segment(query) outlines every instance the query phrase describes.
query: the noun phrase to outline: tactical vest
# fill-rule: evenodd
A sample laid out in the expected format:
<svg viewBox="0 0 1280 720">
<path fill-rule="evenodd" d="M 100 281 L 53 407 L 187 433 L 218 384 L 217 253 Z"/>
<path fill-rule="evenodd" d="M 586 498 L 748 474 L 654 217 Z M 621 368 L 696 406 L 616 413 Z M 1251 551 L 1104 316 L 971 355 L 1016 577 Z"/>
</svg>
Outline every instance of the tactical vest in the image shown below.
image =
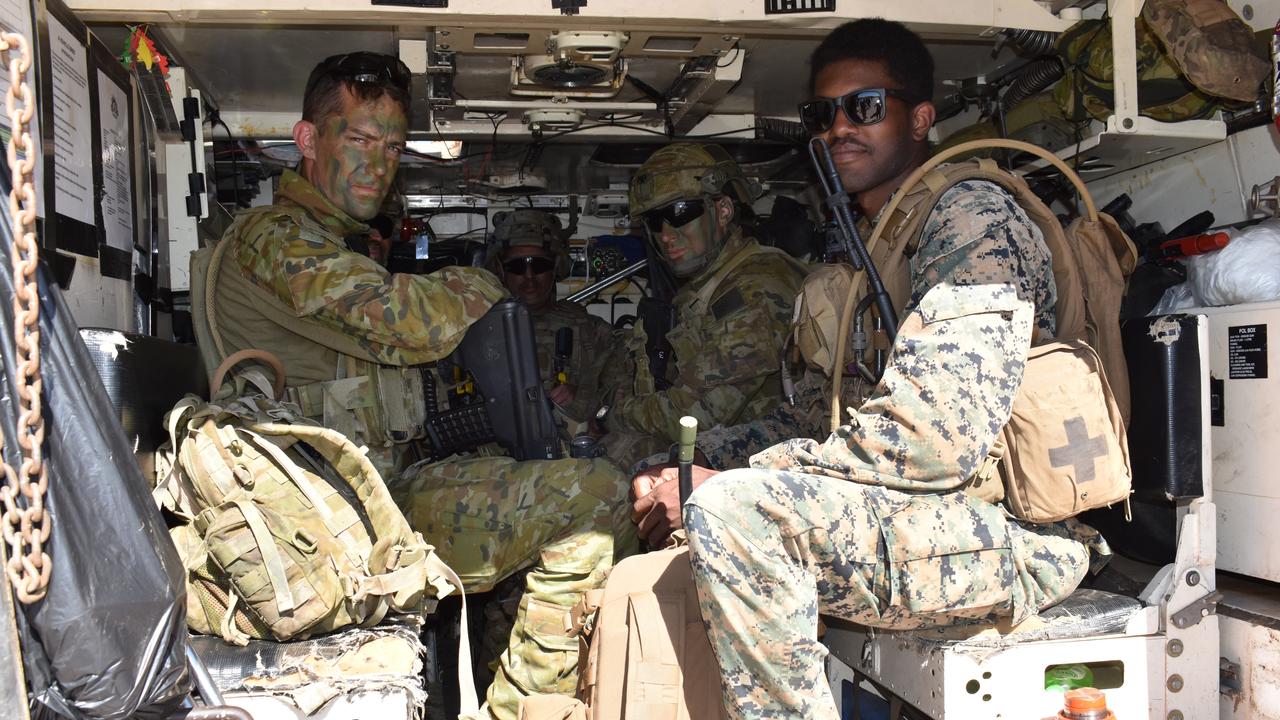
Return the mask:
<svg viewBox="0 0 1280 720">
<path fill-rule="evenodd" d="M 677 295 L 679 321 L 668 335 L 676 362 L 668 365 L 669 375 L 678 367 L 681 354 L 687 357 L 706 342 L 706 323 L 716 321 L 736 309 L 732 304 L 733 286 L 726 286 L 734 272 L 750 261 L 760 261 L 763 256 L 772 256 L 782 260 L 801 279 L 808 273 L 808 266 L 777 248 L 758 244 L 754 239 L 745 238 L 741 247 L 712 273 L 711 277 L 686 300 L 683 292 Z M 742 409 L 740 417 L 725 421 L 730 424 L 762 416 L 777 405 L 781 397 L 780 390 L 769 384 L 770 393 L 762 393 Z M 637 373 L 637 394 L 647 394 L 656 391 L 647 363 L 637 363 L 642 366 Z M 637 336 L 643 342 L 643 332 L 637 332 Z M 641 350 L 636 357 L 644 355 Z"/>
<path fill-rule="evenodd" d="M 567 382 L 578 388 L 573 402 L 558 410 L 576 427 L 599 407 L 602 401 L 599 385 L 602 365 L 609 348 L 605 336 L 607 323 L 590 315 L 581 304 L 558 300 L 552 307 L 540 313 L 530 313 L 534 326 L 537 361 L 545 389 L 549 390 L 559 384 L 555 369 L 556 363 L 555 349 L 557 332 L 564 327 L 573 331 L 572 353 L 565 370 Z"/>
<path fill-rule="evenodd" d="M 424 437 L 426 412 L 421 369 L 380 365 L 352 337 L 307 318 L 300 318 L 278 297 L 244 277 L 229 258 L 230 239 L 194 252 L 191 261 L 193 327 L 206 367 L 215 369 L 236 350 L 263 349 L 279 357 L 289 372 L 286 397 L 303 409 L 303 414 L 378 452 L 371 456 L 381 472 L 388 472 L 393 464 L 389 451 L 393 446 Z M 288 208 L 289 218 L 300 225 L 317 225 L 302 208 Z"/>
</svg>

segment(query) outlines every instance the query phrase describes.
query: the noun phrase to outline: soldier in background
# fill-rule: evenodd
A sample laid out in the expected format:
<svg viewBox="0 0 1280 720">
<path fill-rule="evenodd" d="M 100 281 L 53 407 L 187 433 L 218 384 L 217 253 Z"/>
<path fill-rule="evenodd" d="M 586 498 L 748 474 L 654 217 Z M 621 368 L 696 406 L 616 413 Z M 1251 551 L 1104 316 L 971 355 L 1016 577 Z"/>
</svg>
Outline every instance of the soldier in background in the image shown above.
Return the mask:
<svg viewBox="0 0 1280 720">
<path fill-rule="evenodd" d="M 275 204 L 243 212 L 225 233 L 206 278 L 212 297 L 209 316 L 220 359 L 244 348 L 262 348 L 279 356 L 287 371 L 287 396 L 309 416 L 369 447 L 412 527 L 423 534 L 461 578 L 467 593 L 483 592 L 522 569 L 530 568 L 514 628 L 487 697 L 488 717 L 514 720 L 522 696 L 543 692 L 572 693 L 576 685 L 577 640 L 566 634 L 562 618 L 585 591 L 598 587 L 615 559 L 635 550 L 634 526 L 626 519 L 625 477 L 605 460 L 516 461 L 505 457 L 455 459 L 403 467 L 412 440 L 403 421 L 422 396 L 418 364 L 441 360 L 457 346 L 469 326 L 507 293 L 492 274 L 480 268 L 450 267 L 428 275 L 392 274 L 370 258 L 348 249 L 346 237 L 365 235 L 395 176 L 406 137 L 410 72 L 396 57 L 360 52 L 329 57 L 313 70 L 305 91 L 303 118 L 294 128 L 294 138 L 304 157 L 298 172 L 284 172 Z"/>
<path fill-rule="evenodd" d="M 595 414 L 595 431 L 607 433 L 604 442 L 610 456 L 625 468 L 675 441 L 679 417 L 692 414 L 704 428 L 741 423 L 761 416 L 782 402 L 779 364 L 794 298 L 804 275 L 804 266 L 778 249 L 763 246 L 744 234 L 737 220 L 759 193 L 726 151 L 715 145 L 680 143 L 660 148 L 643 164 L 631 181 L 629 209 L 633 220 L 643 222 L 660 258 L 682 284 L 672 301 L 675 323 L 665 337 L 671 356 L 664 367 L 656 367 L 642 322 L 624 346 L 629 358 L 608 368 L 606 404 Z"/>
<path fill-rule="evenodd" d="M 537 346 L 537 358 L 547 396 L 569 421 L 570 428 L 575 431 L 601 403 L 600 378 L 610 345 L 612 327 L 605 321 L 592 315 L 580 304 L 556 299 L 556 282 L 568 276 L 571 262 L 559 220 L 553 213 L 535 209 L 520 209 L 495 214 L 491 252 L 496 255 L 496 268 L 506 288 L 528 308 L 533 321 Z M 566 328 L 573 334 L 567 358 L 557 356 L 557 333 Z"/>
<path fill-rule="evenodd" d="M 694 473 L 698 486 L 683 511 L 702 614 L 719 664 L 726 710 L 731 718 L 838 718 L 824 672 L 825 649 L 817 638 L 819 612 L 873 627 L 900 629 L 1007 618 L 1018 622 L 1069 595 L 1086 575 L 1094 532 L 1074 521 L 1045 526 L 1013 522 L 1001 508 L 960 492 L 938 492 L 972 477 L 1010 415 L 1035 327 L 1043 338 L 1052 337 L 1056 296 L 1049 252 L 1038 230 L 1009 194 L 990 182 L 964 181 L 942 195 L 928 218 L 911 265 L 911 293 L 887 369 L 868 399 L 827 440 L 792 439 L 751 457 L 752 469 Z M 836 28 L 811 56 L 811 99 L 800 111 L 808 131 L 827 140 L 844 184 L 866 217 L 874 219 L 901 183 L 928 156 L 927 133 L 934 120 L 932 60 L 921 39 L 901 25 L 881 20 L 861 20 Z"/>
</svg>

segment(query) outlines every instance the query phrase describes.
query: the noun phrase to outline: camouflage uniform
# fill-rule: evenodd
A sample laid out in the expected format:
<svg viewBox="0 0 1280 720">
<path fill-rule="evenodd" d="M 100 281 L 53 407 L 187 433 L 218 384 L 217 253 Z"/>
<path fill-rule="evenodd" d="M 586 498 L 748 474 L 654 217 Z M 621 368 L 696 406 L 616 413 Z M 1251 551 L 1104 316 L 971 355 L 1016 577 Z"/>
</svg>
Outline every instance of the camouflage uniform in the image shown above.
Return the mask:
<svg viewBox="0 0 1280 720">
<path fill-rule="evenodd" d="M 634 361 L 632 380 L 622 385 L 621 399 L 614 403 L 608 416 L 609 442 L 629 446 L 625 451 L 609 452 L 625 468 L 638 459 L 666 447 L 677 438 L 678 419 L 686 414 L 696 417 L 702 427 L 740 424 L 759 418 L 783 403 L 779 364 L 790 321 L 792 304 L 803 277 L 796 264 L 777 252 L 766 251 L 753 239 L 743 238 L 737 231 L 706 270 L 682 287 L 673 300 L 678 322 L 667 337 L 673 351 L 666 375 L 672 386 L 658 392 L 648 363 L 643 328 L 639 323 L 625 346 Z M 709 299 L 703 291 L 709 282 L 718 280 Z M 632 435 L 630 444 L 617 437 Z M 719 279 L 721 269 L 733 266 Z"/>
<path fill-rule="evenodd" d="M 569 365 L 566 371 L 568 382 L 576 387 L 574 401 L 557 409 L 570 421 L 568 429 L 571 438 L 602 403 L 600 381 L 611 343 L 612 327 L 605 321 L 589 314 L 582 305 L 566 301 L 555 301 L 553 296 L 550 307 L 540 310 L 530 307 L 537 345 L 537 360 L 543 376 L 544 389 L 551 390 L 557 383 L 555 368 L 555 337 L 558 330 L 569 327 L 573 332 L 573 342 Z M 572 262 L 566 242 L 566 235 L 557 216 L 547 211 L 535 209 L 519 209 L 496 213 L 493 219 L 494 231 L 490 246 L 489 264 L 499 273 L 509 250 L 521 246 L 542 248 L 555 263 L 555 279 L 559 281 L 568 277 Z"/>
<path fill-rule="evenodd" d="M 577 423 L 585 422 L 602 403 L 601 378 L 613 337 L 613 329 L 606 321 L 590 314 L 581 304 L 559 300 L 549 309 L 543 312 L 531 312 L 537 343 L 537 359 L 543 375 L 544 388 L 549 390 L 556 385 L 554 368 L 555 336 L 560 328 L 569 327 L 573 332 L 572 352 L 566 373 L 569 383 L 576 386 L 574 401 L 558 409 L 566 416 Z"/>
<path fill-rule="evenodd" d="M 721 667 L 726 707 L 734 718 L 836 718 L 823 670 L 825 651 L 816 634 L 819 612 L 870 626 L 899 629 L 1011 617 L 1017 622 L 1071 593 L 1086 573 L 1094 532 L 1076 522 L 1034 527 L 1013 522 L 1000 508 L 951 489 L 972 476 L 1010 414 L 1035 326 L 1052 334 L 1055 296 L 1049 254 L 1037 229 L 1004 191 L 988 183 L 965 182 L 945 193 L 931 214 L 911 266 L 912 294 L 886 372 L 870 398 L 828 440 L 793 439 L 752 457 L 752 468 L 723 473 L 696 490 L 684 512 L 702 613 Z"/>
<path fill-rule="evenodd" d="M 584 591 L 600 587 L 614 560 L 635 551 L 637 540 L 626 500 L 625 478 L 607 459 L 575 459 L 517 462 L 506 456 L 457 460 L 411 467 L 407 479 L 392 490 L 413 528 L 420 531 L 459 575 L 469 593 L 489 591 L 498 582 L 530 565 L 514 626 L 486 700 L 495 717 L 515 718 L 521 697 L 538 693 L 574 694 L 577 681 L 578 638 L 566 636 L 565 617 Z"/>
<path fill-rule="evenodd" d="M 283 330 L 256 306 L 261 297 L 240 297 L 221 286 L 215 288 L 228 353 L 250 346 L 271 351 L 286 361 L 291 386 L 333 379 L 340 355 L 352 355 L 369 362 L 398 365 L 433 362 L 449 354 L 465 334 L 466 329 L 507 293 L 488 271 L 455 266 L 427 276 L 389 274 L 376 261 L 347 249 L 344 238 L 353 234 L 366 235 L 368 226 L 345 215 L 298 174 L 287 170 L 280 181 L 279 203 L 241 213 L 224 235 L 229 261 L 240 274 L 299 320 Z M 336 336 L 349 341 L 335 349 L 328 342 Z"/>
<path fill-rule="evenodd" d="M 772 410 L 759 418 L 733 426 L 717 426 L 698 433 L 696 447 L 706 459 L 706 467 L 719 470 L 747 467 L 751 456 L 789 438 L 825 438 L 829 433 L 829 404 L 830 384 L 815 373 L 806 373 L 797 384 L 795 403 L 783 402 Z M 669 450 L 654 454 L 633 465 L 630 472 L 633 476 L 649 467 L 675 461 Z"/>
<path fill-rule="evenodd" d="M 450 268 L 425 276 L 390 274 L 369 258 L 347 250 L 342 237 L 368 228 L 344 214 L 295 172 L 284 173 L 277 204 L 243 213 L 225 234 L 227 266 L 213 288 L 227 354 L 250 346 L 267 349 L 283 357 L 291 388 L 330 381 L 353 359 L 375 366 L 406 366 L 437 360 L 452 351 L 470 325 L 506 293 L 489 272 L 473 268 Z M 487 697 L 494 718 L 515 718 L 520 695 L 575 686 L 577 645 L 566 640 L 562 625 L 552 624 L 550 607 L 571 608 L 583 590 L 596 586 L 615 558 L 635 550 L 635 529 L 626 516 L 625 477 L 607 462 L 570 460 L 517 463 L 508 458 L 480 458 L 411 466 L 391 485 L 410 521 L 462 577 L 467 592 L 488 590 L 495 582 L 529 565 L 535 566 L 500 672 Z"/>
</svg>

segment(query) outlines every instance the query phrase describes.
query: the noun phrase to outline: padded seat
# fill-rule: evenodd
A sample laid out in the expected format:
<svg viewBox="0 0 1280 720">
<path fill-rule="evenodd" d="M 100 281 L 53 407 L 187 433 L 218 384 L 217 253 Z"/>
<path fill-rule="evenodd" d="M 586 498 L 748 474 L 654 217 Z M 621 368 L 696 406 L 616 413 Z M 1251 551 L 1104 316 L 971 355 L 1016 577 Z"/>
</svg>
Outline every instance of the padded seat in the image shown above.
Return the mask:
<svg viewBox="0 0 1280 720">
<path fill-rule="evenodd" d="M 896 637 L 957 650 L 986 652 L 1004 649 L 1025 642 L 1079 639 L 1123 633 L 1130 618 L 1142 609 L 1142 603 L 1135 598 L 1099 590 L 1080 588 L 1063 601 L 1012 629 L 995 625 L 963 625 L 895 633 Z"/>
<path fill-rule="evenodd" d="M 421 710 L 427 698 L 421 676 L 424 647 L 419 637 L 422 622 L 414 616 L 397 616 L 372 629 L 355 628 L 306 640 L 289 642 L 251 641 L 245 647 L 233 646 L 214 636 L 191 636 L 191 644 L 229 703 L 252 711 L 266 702 L 283 703 L 305 716 L 322 715 L 323 708 L 346 717 L 369 717 L 373 707 L 358 711 L 362 695 L 399 699 L 408 710 Z M 421 712 L 411 712 L 409 717 L 420 716 Z"/>
</svg>

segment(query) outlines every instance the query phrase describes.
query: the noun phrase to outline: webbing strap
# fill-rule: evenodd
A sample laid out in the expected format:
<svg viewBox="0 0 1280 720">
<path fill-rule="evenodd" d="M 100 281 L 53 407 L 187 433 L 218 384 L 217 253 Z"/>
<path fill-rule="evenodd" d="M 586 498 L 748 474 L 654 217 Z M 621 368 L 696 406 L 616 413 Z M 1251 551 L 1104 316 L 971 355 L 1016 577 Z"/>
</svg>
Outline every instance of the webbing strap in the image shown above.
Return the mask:
<svg viewBox="0 0 1280 720">
<path fill-rule="evenodd" d="M 225 496 L 235 489 L 237 463 L 225 446 L 218 427 L 212 417 L 208 417 L 195 432 L 204 437 L 208 443 L 208 447 L 203 453 L 197 444 L 192 461 L 199 469 L 204 471 L 216 490 L 221 496 Z M 210 473 L 208 468 L 200 459 L 208 456 L 207 449 L 212 449 L 224 465 L 231 483 L 225 487 Z M 210 506 L 216 505 L 222 501 L 222 497 L 211 497 L 203 499 Z"/>
<path fill-rule="evenodd" d="M 232 644 L 243 647 L 247 645 L 251 638 L 236 627 L 235 620 L 235 609 L 240 599 L 233 589 L 227 588 L 227 606 L 220 623 L 220 629 L 223 639 Z"/>
<path fill-rule="evenodd" d="M 460 717 L 473 717 L 478 715 L 479 707 L 473 674 L 466 605 L 466 596 L 463 584 L 457 574 L 434 553 L 430 552 L 425 560 L 428 571 L 444 577 L 459 593 L 462 605 L 460 620 L 459 643 L 457 672 L 460 701 Z M 448 592 L 439 592 L 439 583 L 437 599 L 447 596 Z"/>
<path fill-rule="evenodd" d="M 241 499 L 232 501 L 240 510 L 263 558 L 263 564 L 274 593 L 277 608 L 283 614 L 293 610 L 296 606 L 295 600 L 289 587 L 284 565 L 275 542 L 259 510 L 250 500 Z"/>
<path fill-rule="evenodd" d="M 603 600 L 604 594 L 603 587 L 584 592 L 579 601 L 570 611 L 566 617 L 566 635 L 575 636 L 580 636 L 591 631 L 595 617 Z"/>
<path fill-rule="evenodd" d="M 349 506 L 345 506 L 347 512 L 335 513 L 318 491 L 305 473 L 286 453 L 273 443 L 247 428 L 241 430 L 253 440 L 256 446 L 272 458 L 308 500 L 316 510 L 329 533 L 343 544 L 349 562 L 357 568 L 362 566 L 363 550 L 347 530 L 359 522 L 359 517 Z M 274 429 L 280 426 L 273 424 L 265 424 L 266 428 Z"/>
<path fill-rule="evenodd" d="M 683 633 L 685 628 L 683 606 L 669 606 L 674 613 L 664 611 L 656 595 L 649 593 L 631 594 L 627 597 L 628 646 L 639 648 L 638 657 L 627 661 L 628 680 L 625 699 L 629 715 L 641 720 L 675 720 L 680 712 L 682 675 L 676 652 L 675 643 L 683 644 L 683 639 L 669 634 L 668 629 Z"/>
<path fill-rule="evenodd" d="M 413 562 L 393 571 L 374 574 L 358 578 L 357 583 L 357 592 L 360 597 L 352 598 L 358 601 L 367 595 L 382 596 L 391 596 L 405 589 L 415 589 L 420 590 L 426 586 L 427 560 L 425 556 Z"/>
</svg>

